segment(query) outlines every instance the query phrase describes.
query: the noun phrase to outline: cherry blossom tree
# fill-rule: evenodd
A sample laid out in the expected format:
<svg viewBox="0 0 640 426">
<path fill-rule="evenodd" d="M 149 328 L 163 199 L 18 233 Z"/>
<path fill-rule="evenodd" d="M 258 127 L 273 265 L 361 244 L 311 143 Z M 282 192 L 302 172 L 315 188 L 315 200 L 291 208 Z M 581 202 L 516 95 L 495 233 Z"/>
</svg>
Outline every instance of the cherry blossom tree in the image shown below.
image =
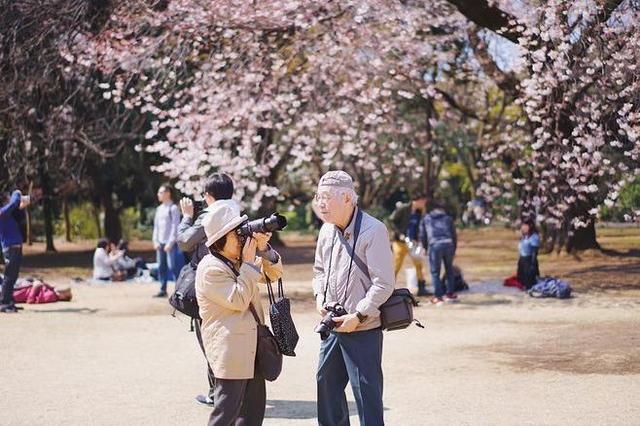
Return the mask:
<svg viewBox="0 0 640 426">
<path fill-rule="evenodd" d="M 486 173 L 481 193 L 490 200 L 512 197 L 517 199 L 522 212 L 535 212 L 540 220 L 553 230 L 551 238 L 569 249 L 597 248 L 594 223 L 601 205 L 614 205 L 622 186 L 640 173 L 639 78 L 639 22 L 638 3 L 629 1 L 571 2 L 555 0 L 530 10 L 519 19 L 494 5 L 482 8 L 465 1 L 451 1 L 472 21 L 499 32 L 520 46 L 523 62 L 522 74 L 511 88 L 524 115 L 509 131 L 501 135 L 500 142 L 486 150 L 480 165 Z M 500 26 L 490 25 L 492 15 L 502 19 Z"/>
<path fill-rule="evenodd" d="M 317 176 L 331 167 L 345 168 L 358 177 L 365 203 L 384 197 L 404 181 L 419 181 L 423 171 L 434 180 L 435 145 L 431 129 L 452 98 L 444 98 L 441 87 L 464 47 L 464 20 L 452 13 L 453 8 L 445 2 L 435 2 L 429 10 L 420 2 L 271 2 L 261 5 L 221 2 L 213 9 L 208 2 L 185 0 L 168 2 L 166 10 L 158 11 L 138 3 L 138 8 L 125 5 L 112 16 L 110 27 L 98 37 L 84 39 L 69 55 L 70 62 L 98 69 L 114 78 L 103 83 L 104 97 L 154 117 L 146 137 L 152 142 L 144 148 L 168 159 L 155 169 L 178 180 L 181 191 L 198 193 L 201 179 L 214 169 L 229 172 L 239 183 L 239 192 L 253 210 L 280 195 L 280 179 L 298 175 L 302 184 L 312 187 Z M 406 104 L 412 104 L 412 114 L 406 114 Z"/>
</svg>

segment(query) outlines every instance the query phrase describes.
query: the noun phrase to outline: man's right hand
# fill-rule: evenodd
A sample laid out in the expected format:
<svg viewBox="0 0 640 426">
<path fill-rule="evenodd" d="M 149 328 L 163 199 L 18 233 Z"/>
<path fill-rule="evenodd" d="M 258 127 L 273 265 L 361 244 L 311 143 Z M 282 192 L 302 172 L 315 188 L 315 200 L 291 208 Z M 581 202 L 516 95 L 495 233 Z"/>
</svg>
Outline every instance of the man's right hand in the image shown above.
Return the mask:
<svg viewBox="0 0 640 426">
<path fill-rule="evenodd" d="M 160 245 L 159 243 L 155 243 L 154 241 L 153 246 L 155 251 L 156 249 L 156 251 L 160 249 Z"/>
<path fill-rule="evenodd" d="M 193 202 L 190 198 L 186 197 L 185 197 L 180 200 L 180 205 L 182 213 L 183 216 L 192 218 L 194 214 L 194 207 Z"/>
</svg>

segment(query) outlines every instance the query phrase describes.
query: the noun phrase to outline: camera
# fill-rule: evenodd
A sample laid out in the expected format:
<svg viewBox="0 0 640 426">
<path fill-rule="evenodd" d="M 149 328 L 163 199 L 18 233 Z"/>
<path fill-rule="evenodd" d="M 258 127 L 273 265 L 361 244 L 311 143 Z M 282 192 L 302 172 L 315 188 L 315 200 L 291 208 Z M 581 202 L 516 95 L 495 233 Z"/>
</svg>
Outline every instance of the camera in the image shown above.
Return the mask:
<svg viewBox="0 0 640 426">
<path fill-rule="evenodd" d="M 343 306 L 338 303 L 333 305 L 329 305 L 324 307 L 328 312 L 327 313 L 320 322 L 315 328 L 314 331 L 320 334 L 321 339 L 324 340 L 329 337 L 329 332 L 335 328 L 336 324 L 333 320 L 333 318 L 348 315 L 348 313 Z"/>
<path fill-rule="evenodd" d="M 193 202 L 194 210 L 194 217 L 198 217 L 207 206 L 205 201 L 203 200 L 197 200 Z"/>
<path fill-rule="evenodd" d="M 236 233 L 241 237 L 250 237 L 254 232 L 259 233 L 265 233 L 279 231 L 285 228 L 287 224 L 287 218 L 274 212 L 271 216 L 265 218 L 261 218 L 250 221 L 246 221 L 237 228 Z"/>
</svg>

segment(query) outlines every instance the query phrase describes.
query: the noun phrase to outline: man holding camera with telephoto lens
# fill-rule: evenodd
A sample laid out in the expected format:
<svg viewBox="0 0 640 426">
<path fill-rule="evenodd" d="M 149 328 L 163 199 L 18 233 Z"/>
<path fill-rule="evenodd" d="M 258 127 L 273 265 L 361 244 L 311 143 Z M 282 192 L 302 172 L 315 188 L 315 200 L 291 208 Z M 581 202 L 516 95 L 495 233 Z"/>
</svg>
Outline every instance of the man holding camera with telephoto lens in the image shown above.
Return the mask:
<svg viewBox="0 0 640 426">
<path fill-rule="evenodd" d="M 181 251 L 191 254 L 190 264 L 184 266 L 191 268 L 195 271 L 201 259 L 209 253 L 206 243 L 207 237 L 202 222 L 206 211 L 201 208 L 199 212 L 195 212 L 193 201 L 189 198 L 183 198 L 180 202 L 183 218 L 178 228 L 177 242 Z M 223 173 L 212 173 L 205 182 L 203 198 L 207 208 L 217 200 L 227 200 L 232 198 L 234 187 L 231 177 Z M 213 397 L 215 377 L 207 361 L 209 390 L 207 395 L 197 395 L 196 401 L 204 405 L 213 407 Z M 194 320 L 196 337 L 203 352 L 205 352 L 201 330 L 201 319 L 197 318 Z"/>
<path fill-rule="evenodd" d="M 361 426 L 384 425 L 383 411 L 382 336 L 379 308 L 393 292 L 395 281 L 392 253 L 387 229 L 383 223 L 359 209 L 352 179 L 345 171 L 330 171 L 320 178 L 315 201 L 325 223 L 321 229 L 315 255 L 313 287 L 318 310 L 323 317 L 316 329 L 322 337 L 317 375 L 318 421 L 320 425 L 349 425 L 349 414 L 345 391 L 346 384 L 350 380 L 356 402 Z"/>
</svg>

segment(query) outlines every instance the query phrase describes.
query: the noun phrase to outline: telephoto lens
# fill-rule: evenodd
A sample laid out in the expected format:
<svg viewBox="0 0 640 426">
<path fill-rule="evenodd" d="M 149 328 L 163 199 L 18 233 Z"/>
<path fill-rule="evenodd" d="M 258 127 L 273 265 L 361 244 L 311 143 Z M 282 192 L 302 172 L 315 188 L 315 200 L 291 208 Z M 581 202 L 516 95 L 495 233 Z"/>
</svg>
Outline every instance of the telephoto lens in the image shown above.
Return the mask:
<svg viewBox="0 0 640 426">
<path fill-rule="evenodd" d="M 268 217 L 257 219 L 243 223 L 237 230 L 238 235 L 243 236 L 251 236 L 254 232 L 259 233 L 265 233 L 279 231 L 285 228 L 287 224 L 287 218 L 279 214 L 275 213 Z"/>
</svg>

